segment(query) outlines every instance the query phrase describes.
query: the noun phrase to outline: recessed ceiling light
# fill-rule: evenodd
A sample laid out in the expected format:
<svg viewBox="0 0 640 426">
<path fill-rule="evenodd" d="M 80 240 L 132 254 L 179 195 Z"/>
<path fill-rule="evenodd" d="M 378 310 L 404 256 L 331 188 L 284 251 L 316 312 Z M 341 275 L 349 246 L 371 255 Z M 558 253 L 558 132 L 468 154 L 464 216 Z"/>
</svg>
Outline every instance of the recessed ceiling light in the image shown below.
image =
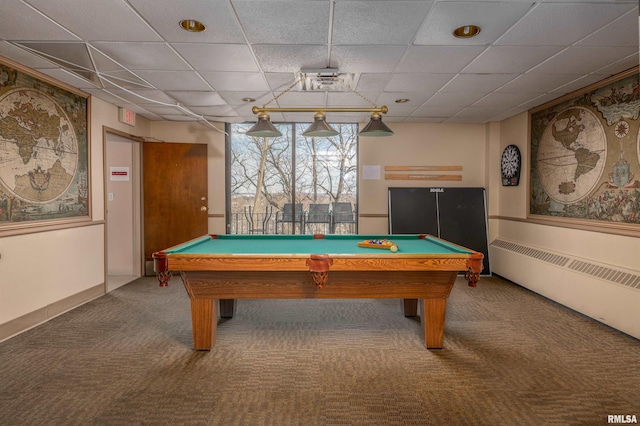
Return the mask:
<svg viewBox="0 0 640 426">
<path fill-rule="evenodd" d="M 180 25 L 184 30 L 192 32 L 202 32 L 206 30 L 206 28 L 204 24 L 196 20 L 182 20 L 181 22 L 180 20 Z"/>
<path fill-rule="evenodd" d="M 410 101 L 411 100 L 406 98 L 403 98 L 395 100 L 396 103 L 406 103 Z"/>
<path fill-rule="evenodd" d="M 465 25 L 467 26 L 462 26 L 458 28 L 453 31 L 453 35 L 458 38 L 471 38 L 479 34 L 481 30 L 479 26 L 473 25 Z"/>
</svg>

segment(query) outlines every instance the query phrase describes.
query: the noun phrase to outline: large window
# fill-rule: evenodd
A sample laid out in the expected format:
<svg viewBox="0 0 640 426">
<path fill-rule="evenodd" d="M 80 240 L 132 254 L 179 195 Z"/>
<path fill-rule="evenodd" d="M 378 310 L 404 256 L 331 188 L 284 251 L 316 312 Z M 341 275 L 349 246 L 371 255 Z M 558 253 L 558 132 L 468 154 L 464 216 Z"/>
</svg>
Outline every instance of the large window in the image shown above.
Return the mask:
<svg viewBox="0 0 640 426">
<path fill-rule="evenodd" d="M 329 138 L 308 138 L 301 135 L 310 124 L 290 123 L 275 125 L 283 135 L 277 138 L 259 138 L 247 136 L 246 132 L 252 124 L 233 124 L 229 126 L 228 185 L 228 231 L 234 234 L 357 233 L 357 154 L 358 124 L 331 124 L 340 134 Z"/>
</svg>

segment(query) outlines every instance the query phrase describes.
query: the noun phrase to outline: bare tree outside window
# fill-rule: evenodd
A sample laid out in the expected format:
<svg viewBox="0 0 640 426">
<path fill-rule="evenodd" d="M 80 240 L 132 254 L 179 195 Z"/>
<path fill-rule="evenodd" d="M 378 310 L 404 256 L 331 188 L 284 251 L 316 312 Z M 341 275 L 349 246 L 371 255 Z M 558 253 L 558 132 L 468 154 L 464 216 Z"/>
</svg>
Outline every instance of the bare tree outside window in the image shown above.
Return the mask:
<svg viewBox="0 0 640 426">
<path fill-rule="evenodd" d="M 310 124 L 275 124 L 283 135 L 276 138 L 256 138 L 245 135 L 251 124 L 232 124 L 231 129 L 231 178 L 230 187 L 231 201 L 230 232 L 238 234 L 263 233 L 356 233 L 357 173 L 358 124 L 332 124 L 340 133 L 332 138 L 308 138 L 301 135 Z M 335 207 L 339 207 L 340 213 L 336 216 Z"/>
</svg>

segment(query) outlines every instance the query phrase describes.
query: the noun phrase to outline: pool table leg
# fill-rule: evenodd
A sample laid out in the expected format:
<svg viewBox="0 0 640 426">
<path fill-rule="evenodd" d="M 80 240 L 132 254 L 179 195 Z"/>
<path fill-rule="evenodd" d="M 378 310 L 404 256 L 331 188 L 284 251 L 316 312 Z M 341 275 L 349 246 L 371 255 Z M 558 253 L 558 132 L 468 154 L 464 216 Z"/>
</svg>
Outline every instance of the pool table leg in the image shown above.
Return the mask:
<svg viewBox="0 0 640 426">
<path fill-rule="evenodd" d="M 219 299 L 219 310 L 221 318 L 233 318 L 235 311 L 236 303 L 236 299 Z"/>
<path fill-rule="evenodd" d="M 405 317 L 414 317 L 418 315 L 417 313 L 418 307 L 418 299 L 404 299 L 403 302 L 403 313 Z"/>
<path fill-rule="evenodd" d="M 427 298 L 423 300 L 423 314 L 422 319 L 425 337 L 425 344 L 428 349 L 441 349 L 443 346 L 444 330 L 447 298 Z"/>
<path fill-rule="evenodd" d="M 217 324 L 217 313 L 215 299 L 206 299 L 190 298 L 191 305 L 192 325 L 194 348 L 196 350 L 210 350 L 215 341 Z"/>
</svg>

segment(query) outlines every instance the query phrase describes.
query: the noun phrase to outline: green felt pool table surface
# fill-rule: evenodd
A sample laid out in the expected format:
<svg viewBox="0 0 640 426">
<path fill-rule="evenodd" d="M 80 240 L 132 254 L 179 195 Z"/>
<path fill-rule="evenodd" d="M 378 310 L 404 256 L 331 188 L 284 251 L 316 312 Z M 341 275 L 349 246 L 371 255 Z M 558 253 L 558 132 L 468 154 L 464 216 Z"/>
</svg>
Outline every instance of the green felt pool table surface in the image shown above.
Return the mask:
<svg viewBox="0 0 640 426">
<path fill-rule="evenodd" d="M 320 238 L 309 235 L 225 235 L 205 236 L 166 250 L 166 254 L 331 254 L 378 255 L 387 254 L 391 255 L 408 254 L 470 254 L 474 251 L 431 236 L 407 235 L 325 235 Z M 394 253 L 384 249 L 359 247 L 358 242 L 369 240 L 382 240 L 388 239 L 397 245 L 398 251 Z"/>
</svg>

